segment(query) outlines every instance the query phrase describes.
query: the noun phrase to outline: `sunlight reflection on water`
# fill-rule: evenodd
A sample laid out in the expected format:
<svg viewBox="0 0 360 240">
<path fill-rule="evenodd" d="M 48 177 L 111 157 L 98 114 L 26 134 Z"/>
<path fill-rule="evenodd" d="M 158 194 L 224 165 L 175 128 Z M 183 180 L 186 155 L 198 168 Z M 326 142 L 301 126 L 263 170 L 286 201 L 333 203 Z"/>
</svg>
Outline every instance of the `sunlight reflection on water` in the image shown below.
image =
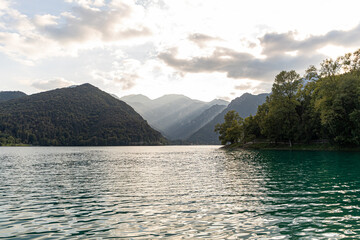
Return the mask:
<svg viewBox="0 0 360 240">
<path fill-rule="evenodd" d="M 46 237 L 67 239 L 71 237 L 98 238 L 117 237 L 143 239 L 167 237 L 176 239 L 187 238 L 231 239 L 246 238 L 252 239 L 265 238 L 283 239 L 293 237 L 326 238 L 360 238 L 360 227 L 357 223 L 360 213 L 359 177 L 357 173 L 359 167 L 359 153 L 321 152 L 253 151 L 225 151 L 216 146 L 168 146 L 164 147 L 88 147 L 80 148 L 58 147 L 0 148 L 0 238 L 39 238 Z"/>
</svg>

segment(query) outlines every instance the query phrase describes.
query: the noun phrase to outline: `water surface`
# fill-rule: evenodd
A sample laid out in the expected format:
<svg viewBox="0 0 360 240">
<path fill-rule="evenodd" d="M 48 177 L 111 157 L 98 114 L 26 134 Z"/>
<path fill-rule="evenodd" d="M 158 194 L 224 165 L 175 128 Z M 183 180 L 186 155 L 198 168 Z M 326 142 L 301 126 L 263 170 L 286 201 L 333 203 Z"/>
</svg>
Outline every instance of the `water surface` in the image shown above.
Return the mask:
<svg viewBox="0 0 360 240">
<path fill-rule="evenodd" d="M 181 239 L 207 238 L 212 239 L 299 239 L 360 238 L 360 153 L 350 152 L 242 151 L 227 152 L 216 146 L 166 146 L 164 147 L 93 147 L 76 148 L 66 147 L 4 147 L 0 148 L 0 238 L 42 239 L 97 238 L 148 239 L 158 238 Z"/>
</svg>

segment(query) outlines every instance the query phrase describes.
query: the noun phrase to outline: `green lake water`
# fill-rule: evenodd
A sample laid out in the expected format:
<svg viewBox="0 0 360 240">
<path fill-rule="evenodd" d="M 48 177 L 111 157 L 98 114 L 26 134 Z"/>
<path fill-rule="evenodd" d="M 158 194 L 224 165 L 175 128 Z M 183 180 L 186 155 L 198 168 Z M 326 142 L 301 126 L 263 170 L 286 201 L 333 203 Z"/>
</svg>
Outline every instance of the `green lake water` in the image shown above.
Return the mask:
<svg viewBox="0 0 360 240">
<path fill-rule="evenodd" d="M 159 238 L 174 239 L 340 239 L 360 239 L 360 152 L 276 151 L 225 151 L 216 146 L 164 146 L 155 147 L 0 147 L 0 238 L 11 239 L 68 239 L 72 238 L 89 239 L 155 239 Z"/>
</svg>

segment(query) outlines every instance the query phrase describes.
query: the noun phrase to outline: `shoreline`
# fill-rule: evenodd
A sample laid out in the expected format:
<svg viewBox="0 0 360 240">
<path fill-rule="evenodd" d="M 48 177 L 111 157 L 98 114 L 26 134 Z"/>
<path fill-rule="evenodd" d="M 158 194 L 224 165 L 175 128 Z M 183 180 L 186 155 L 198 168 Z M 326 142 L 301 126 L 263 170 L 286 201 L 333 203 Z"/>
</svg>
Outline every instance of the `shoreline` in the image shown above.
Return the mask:
<svg viewBox="0 0 360 240">
<path fill-rule="evenodd" d="M 339 151 L 356 152 L 360 152 L 360 147 L 343 147 L 331 145 L 327 143 L 309 144 L 295 144 L 291 147 L 286 144 L 262 143 L 252 143 L 242 144 L 236 143 L 238 144 L 222 145 L 215 145 L 222 149 L 231 151 L 242 150 L 263 150 L 296 151 Z M 175 145 L 123 145 L 105 146 L 91 145 L 81 146 L 77 145 L 71 146 L 50 146 L 40 145 L 18 144 L 10 145 L 1 145 L 0 148 L 3 147 L 117 147 L 121 146 L 123 147 L 132 146 L 136 147 L 137 146 L 205 146 L 201 144 L 195 145 L 190 144 L 188 145 L 183 144 Z"/>
<path fill-rule="evenodd" d="M 321 144 L 323 143 L 315 144 L 295 144 L 291 147 L 286 144 L 263 143 L 251 143 L 249 144 L 235 144 L 225 145 L 221 147 L 222 149 L 231 150 L 241 150 L 239 149 L 248 150 L 278 150 L 285 151 L 283 150 L 290 151 L 347 151 L 360 152 L 360 148 L 358 147 L 344 147 L 331 145 L 327 143 Z"/>
</svg>

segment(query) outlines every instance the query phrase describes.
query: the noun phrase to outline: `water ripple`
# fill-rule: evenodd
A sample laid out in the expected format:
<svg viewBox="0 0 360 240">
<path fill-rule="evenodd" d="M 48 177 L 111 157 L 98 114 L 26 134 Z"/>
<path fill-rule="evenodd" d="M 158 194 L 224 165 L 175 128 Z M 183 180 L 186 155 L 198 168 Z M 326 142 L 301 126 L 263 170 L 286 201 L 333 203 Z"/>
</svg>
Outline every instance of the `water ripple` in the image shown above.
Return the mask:
<svg viewBox="0 0 360 240">
<path fill-rule="evenodd" d="M 133 239 L 196 239 L 200 238 L 217 239 L 353 239 L 360 238 L 360 177 L 357 172 L 360 168 L 360 153 L 328 152 L 245 151 L 226 152 L 214 146 L 181 147 L 126 147 L 70 148 L 33 147 L 29 148 L 0 148 L 0 238 L 9 239 L 67 239 L 71 238 L 98 239 L 104 238 Z"/>
</svg>

